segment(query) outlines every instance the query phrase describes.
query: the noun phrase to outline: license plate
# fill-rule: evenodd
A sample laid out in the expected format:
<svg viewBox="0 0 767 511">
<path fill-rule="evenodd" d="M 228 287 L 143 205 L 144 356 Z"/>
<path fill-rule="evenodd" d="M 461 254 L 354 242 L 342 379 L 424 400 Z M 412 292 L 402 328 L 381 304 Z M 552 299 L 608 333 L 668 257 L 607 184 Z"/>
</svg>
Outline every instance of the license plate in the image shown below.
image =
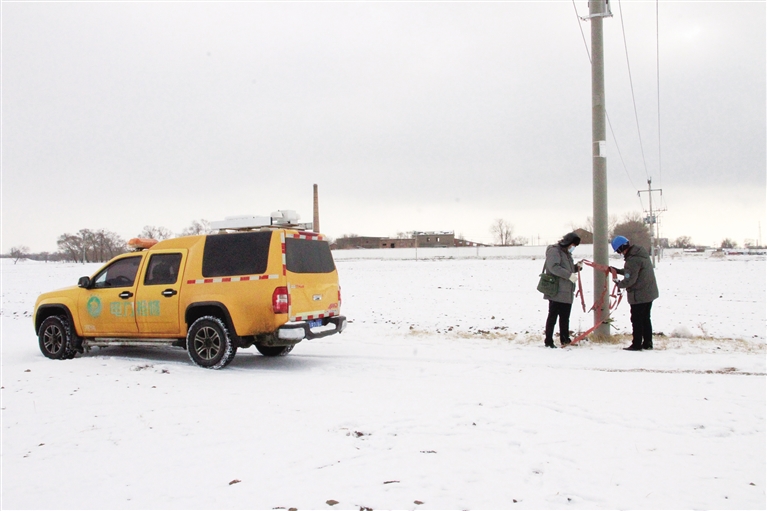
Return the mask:
<svg viewBox="0 0 767 511">
<path fill-rule="evenodd" d="M 315 319 L 311 320 L 308 320 L 309 327 L 312 328 L 318 327 L 322 326 L 322 320 L 320 319 Z"/>
</svg>

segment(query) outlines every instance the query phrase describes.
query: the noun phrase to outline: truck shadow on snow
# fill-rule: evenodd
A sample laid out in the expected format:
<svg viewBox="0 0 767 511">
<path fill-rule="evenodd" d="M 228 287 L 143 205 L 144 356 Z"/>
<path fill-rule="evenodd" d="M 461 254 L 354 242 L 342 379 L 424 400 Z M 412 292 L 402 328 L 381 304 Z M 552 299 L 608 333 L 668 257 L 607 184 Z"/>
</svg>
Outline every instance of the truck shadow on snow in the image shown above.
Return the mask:
<svg viewBox="0 0 767 511">
<path fill-rule="evenodd" d="M 205 370 L 194 365 L 185 349 L 174 347 L 115 347 L 95 347 L 85 353 L 77 355 L 77 359 L 108 360 L 122 359 L 127 361 L 144 362 L 150 364 L 170 364 L 189 367 L 196 370 Z M 231 369 L 268 369 L 301 370 L 309 369 L 323 365 L 325 362 L 314 357 L 308 357 L 297 354 L 292 354 L 288 356 L 272 357 L 263 356 L 254 349 L 240 350 L 228 366 L 220 370 L 225 372 Z"/>
<path fill-rule="evenodd" d="M 313 357 L 305 356 L 298 354 L 291 354 L 287 356 L 271 357 L 264 356 L 253 350 L 240 350 L 231 363 L 223 370 L 234 369 L 242 369 L 246 370 L 251 369 L 257 370 L 264 369 L 295 370 L 304 370 L 316 368 L 317 366 L 324 365 L 322 361 L 315 360 Z"/>
</svg>

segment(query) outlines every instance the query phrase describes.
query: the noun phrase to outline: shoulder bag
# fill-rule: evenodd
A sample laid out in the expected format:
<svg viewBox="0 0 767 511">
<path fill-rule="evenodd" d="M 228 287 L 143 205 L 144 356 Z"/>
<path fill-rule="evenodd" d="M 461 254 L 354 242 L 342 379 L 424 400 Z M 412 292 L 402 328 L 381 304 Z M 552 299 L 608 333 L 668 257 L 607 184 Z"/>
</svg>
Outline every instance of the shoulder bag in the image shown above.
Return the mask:
<svg viewBox="0 0 767 511">
<path fill-rule="evenodd" d="M 545 273 L 545 261 L 544 263 L 537 288 L 538 291 L 542 293 L 546 296 L 553 296 L 557 294 L 558 290 L 558 277 Z"/>
</svg>

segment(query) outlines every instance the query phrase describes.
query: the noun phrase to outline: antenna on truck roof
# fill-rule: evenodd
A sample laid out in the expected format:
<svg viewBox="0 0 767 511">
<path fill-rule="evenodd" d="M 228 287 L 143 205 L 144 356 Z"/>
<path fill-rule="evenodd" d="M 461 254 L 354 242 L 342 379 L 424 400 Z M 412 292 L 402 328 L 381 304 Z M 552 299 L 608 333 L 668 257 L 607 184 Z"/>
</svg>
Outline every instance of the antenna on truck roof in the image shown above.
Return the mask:
<svg viewBox="0 0 767 511">
<path fill-rule="evenodd" d="M 240 231 L 244 231 L 269 228 L 296 228 L 302 230 L 312 230 L 312 223 L 297 223 L 301 216 L 293 210 L 279 210 L 272 213 L 268 216 L 230 216 L 221 221 L 213 221 L 210 225 L 212 230 L 225 231 L 229 230 Z"/>
</svg>

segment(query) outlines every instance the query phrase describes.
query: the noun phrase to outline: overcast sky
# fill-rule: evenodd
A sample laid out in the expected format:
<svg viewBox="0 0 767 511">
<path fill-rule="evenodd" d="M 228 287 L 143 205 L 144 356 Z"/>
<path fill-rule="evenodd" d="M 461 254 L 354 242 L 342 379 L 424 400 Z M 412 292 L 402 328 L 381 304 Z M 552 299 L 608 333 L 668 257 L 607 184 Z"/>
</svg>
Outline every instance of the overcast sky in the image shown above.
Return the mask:
<svg viewBox="0 0 767 511">
<path fill-rule="evenodd" d="M 475 241 L 491 242 L 490 223 L 500 217 L 515 225 L 515 235 L 551 243 L 592 214 L 591 101 L 590 63 L 580 29 L 590 41 L 590 24 L 576 18 L 589 12 L 587 2 L 354 2 L 320 3 L 124 2 L 2 2 L 2 251 L 24 244 L 34 251 L 55 251 L 57 236 L 84 228 L 111 230 L 128 239 L 149 224 L 180 232 L 194 220 L 293 209 L 311 222 L 313 182 L 319 184 L 322 231 L 335 238 L 347 233 L 386 236 L 409 230 L 453 231 Z M 656 2 L 611 1 L 614 16 L 605 20 L 606 103 L 618 145 L 608 131 L 609 214 L 619 217 L 648 208 L 646 180 L 663 189 L 661 237 L 691 236 L 698 243 L 767 238 L 765 213 L 766 15 L 764 2 L 659 2 L 660 103 L 656 67 Z M 639 128 L 634 114 L 625 47 L 631 66 Z"/>
</svg>

